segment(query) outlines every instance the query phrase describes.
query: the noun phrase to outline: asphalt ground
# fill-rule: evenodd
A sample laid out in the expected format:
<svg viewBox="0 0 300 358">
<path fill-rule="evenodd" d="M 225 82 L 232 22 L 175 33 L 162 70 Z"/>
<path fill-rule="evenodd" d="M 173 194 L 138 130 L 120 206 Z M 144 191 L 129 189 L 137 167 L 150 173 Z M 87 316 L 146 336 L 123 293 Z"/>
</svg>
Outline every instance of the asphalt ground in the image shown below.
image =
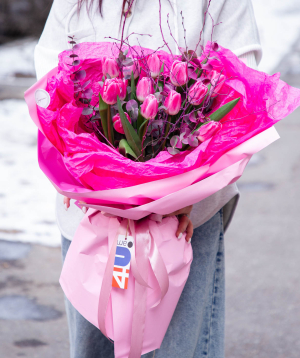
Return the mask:
<svg viewBox="0 0 300 358">
<path fill-rule="evenodd" d="M 300 358 L 300 352 L 300 222 L 299 218 L 300 206 L 300 108 L 276 126 L 281 138 L 253 158 L 238 183 L 242 194 L 236 214 L 226 236 L 226 358 Z M 20 357 L 65 358 L 69 356 L 68 335 L 63 296 L 58 280 L 61 268 L 61 260 L 60 249 L 37 245 L 0 240 L 0 358 Z M 292 53 L 283 61 L 279 68 L 283 73 L 283 79 L 295 86 L 300 86 L 300 42 L 294 48 Z M 22 88 L 6 88 L 0 85 L 0 98 L 21 98 Z"/>
</svg>

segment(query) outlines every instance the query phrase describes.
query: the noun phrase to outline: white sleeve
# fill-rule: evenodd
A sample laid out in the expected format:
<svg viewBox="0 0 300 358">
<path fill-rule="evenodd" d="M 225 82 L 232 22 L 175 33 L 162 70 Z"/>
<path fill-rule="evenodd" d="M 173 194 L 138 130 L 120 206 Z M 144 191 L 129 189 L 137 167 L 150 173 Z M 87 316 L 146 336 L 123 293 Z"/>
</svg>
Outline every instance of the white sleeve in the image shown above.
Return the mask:
<svg viewBox="0 0 300 358">
<path fill-rule="evenodd" d="M 209 11 L 211 18 L 208 14 L 204 32 L 204 45 L 209 40 L 211 40 L 212 28 L 212 18 L 214 21 L 215 27 L 213 33 L 213 40 L 220 44 L 222 46 L 229 49 L 239 57 L 247 53 L 253 52 L 258 65 L 262 56 L 262 51 L 256 22 L 251 0 L 219 0 L 216 2 L 212 1 Z M 207 0 L 203 2 L 207 4 Z M 252 61 L 250 57 L 248 61 Z"/>
<path fill-rule="evenodd" d="M 66 25 L 68 22 L 68 17 L 77 2 L 76 0 L 54 0 L 54 1 L 52 6 L 42 34 L 35 48 L 34 55 L 34 59 L 37 78 L 38 80 L 58 64 L 58 54 L 68 48 L 68 39 L 66 33 Z"/>
<path fill-rule="evenodd" d="M 254 50 L 249 52 L 245 53 L 239 56 L 238 57 L 243 60 L 244 60 L 247 66 L 253 69 L 257 70 L 257 64 Z"/>
</svg>

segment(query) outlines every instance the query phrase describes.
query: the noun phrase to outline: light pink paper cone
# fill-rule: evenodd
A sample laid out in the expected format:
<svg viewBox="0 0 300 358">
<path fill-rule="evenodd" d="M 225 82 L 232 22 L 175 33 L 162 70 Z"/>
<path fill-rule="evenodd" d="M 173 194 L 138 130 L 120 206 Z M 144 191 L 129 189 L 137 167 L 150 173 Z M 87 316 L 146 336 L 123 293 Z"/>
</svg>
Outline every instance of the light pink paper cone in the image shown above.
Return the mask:
<svg viewBox="0 0 300 358">
<path fill-rule="evenodd" d="M 99 298 L 102 282 L 109 253 L 120 224 L 116 218 L 109 218 L 90 209 L 82 221 L 68 251 L 60 278 L 60 283 L 66 295 L 72 304 L 86 319 L 99 328 L 98 320 Z M 184 239 L 178 240 L 175 235 L 178 223 L 176 217 L 168 217 L 157 223 L 148 219 L 150 227 L 150 233 L 153 241 L 151 245 L 155 243 L 164 262 L 169 277 L 169 288 L 162 301 L 157 306 L 153 307 L 160 298 L 161 292 L 149 262 L 149 275 L 148 284 L 151 288 L 147 288 L 147 307 L 144 331 L 142 354 L 146 353 L 160 347 L 162 341 L 171 319 L 176 306 L 189 274 L 192 257 L 192 247 Z M 135 281 L 131 271 L 127 290 L 113 288 L 111 294 L 111 300 L 106 313 L 106 329 L 109 337 L 115 341 L 115 358 L 128 358 L 130 349 L 132 318 L 133 314 Z M 93 218 L 92 224 L 89 218 L 92 214 Z"/>
</svg>

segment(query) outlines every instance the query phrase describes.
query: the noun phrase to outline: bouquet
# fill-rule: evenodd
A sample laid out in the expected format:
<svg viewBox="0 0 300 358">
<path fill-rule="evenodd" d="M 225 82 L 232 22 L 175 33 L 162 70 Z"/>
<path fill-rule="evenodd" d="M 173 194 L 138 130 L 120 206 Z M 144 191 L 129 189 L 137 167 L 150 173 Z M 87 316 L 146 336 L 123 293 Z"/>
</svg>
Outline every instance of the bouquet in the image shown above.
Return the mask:
<svg viewBox="0 0 300 358">
<path fill-rule="evenodd" d="M 174 239 L 178 220 L 174 217 L 163 219 L 163 215 L 200 201 L 238 179 L 252 155 L 278 138 L 273 125 L 290 113 L 300 104 L 300 90 L 290 87 L 279 79 L 279 75 L 270 76 L 249 68 L 229 50 L 209 41 L 200 51 L 179 48 L 180 55 L 130 45 L 128 37 L 120 42 L 76 43 L 73 37 L 69 39 L 72 49 L 60 53 L 58 67 L 52 70 L 24 94 L 31 116 L 38 127 L 38 157 L 40 167 L 60 193 L 77 200 L 77 204 L 90 207 L 78 229 L 68 252 L 60 279 L 63 290 L 76 309 L 115 343 L 116 358 L 136 357 L 160 347 L 162 341 L 188 276 L 192 257 L 192 246 L 182 240 Z"/>
</svg>

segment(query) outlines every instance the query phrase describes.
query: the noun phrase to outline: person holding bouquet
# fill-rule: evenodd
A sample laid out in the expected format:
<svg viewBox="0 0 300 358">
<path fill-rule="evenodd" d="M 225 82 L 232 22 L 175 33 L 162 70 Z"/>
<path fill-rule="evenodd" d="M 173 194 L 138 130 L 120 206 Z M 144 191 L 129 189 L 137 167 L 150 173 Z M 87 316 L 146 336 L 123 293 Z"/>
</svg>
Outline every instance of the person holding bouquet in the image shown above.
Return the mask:
<svg viewBox="0 0 300 358">
<path fill-rule="evenodd" d="M 69 38 L 74 36 L 78 43 L 108 41 L 120 37 L 121 31 L 125 37 L 133 33 L 141 35 L 131 37 L 131 44 L 155 49 L 166 44 L 174 54 L 178 54 L 178 47 L 195 48 L 202 34 L 198 49 L 212 38 L 221 45 L 230 49 L 250 67 L 255 68 L 261 57 L 261 48 L 252 7 L 250 0 L 200 0 L 194 1 L 172 0 L 113 0 L 55 0 L 43 32 L 35 50 L 35 63 L 38 80 L 58 64 L 58 54 L 68 47 Z M 239 196 L 236 184 L 231 184 L 198 203 L 166 215 L 178 217 L 178 226 L 176 234 L 179 240 L 184 239 L 192 244 L 194 257 L 191 267 L 190 274 L 160 349 L 155 352 L 148 353 L 142 357 L 153 357 L 194 358 L 199 357 L 220 358 L 224 357 L 225 276 L 224 259 L 224 234 L 233 216 Z M 113 344 L 95 327 L 81 316 L 66 298 L 66 306 L 70 335 L 71 358 L 114 357 Z M 64 259 L 77 228 L 87 210 L 84 206 L 82 210 L 70 203 L 70 199 L 58 194 L 56 204 L 57 222 L 62 235 L 62 253 Z M 164 33 L 164 43 L 160 34 Z M 180 26 L 184 19 L 185 27 Z M 114 125 L 118 126 L 117 117 Z"/>
</svg>

